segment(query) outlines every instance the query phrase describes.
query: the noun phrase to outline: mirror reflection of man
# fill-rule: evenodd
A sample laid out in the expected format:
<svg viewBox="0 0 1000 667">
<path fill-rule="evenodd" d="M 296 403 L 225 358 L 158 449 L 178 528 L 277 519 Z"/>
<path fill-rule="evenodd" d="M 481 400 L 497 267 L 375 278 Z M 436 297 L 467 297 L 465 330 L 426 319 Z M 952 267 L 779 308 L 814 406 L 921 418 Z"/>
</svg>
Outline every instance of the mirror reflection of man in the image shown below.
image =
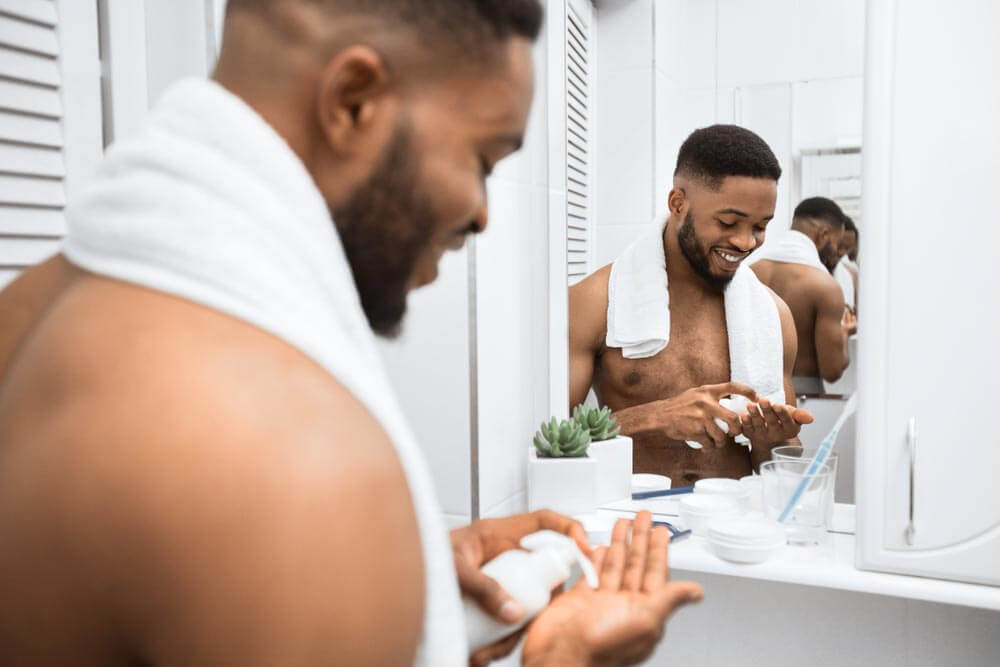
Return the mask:
<svg viewBox="0 0 1000 667">
<path fill-rule="evenodd" d="M 844 217 L 845 227 L 838 249 L 841 258 L 833 272 L 835 278 L 841 287 L 847 308 L 857 315 L 858 311 L 858 267 L 856 261 L 858 246 L 858 233 L 856 224 L 846 213 Z"/>
<path fill-rule="evenodd" d="M 794 367 L 794 385 L 797 393 L 823 394 L 823 381 L 836 382 L 850 363 L 847 340 L 857 329 L 857 318 L 846 306 L 842 289 L 832 274 L 840 260 L 840 247 L 845 225 L 845 216 L 835 201 L 822 197 L 812 197 L 802 201 L 795 209 L 791 229 L 761 250 L 751 267 L 762 281 L 787 303 L 793 316 L 798 337 L 798 353 Z"/>
<path fill-rule="evenodd" d="M 774 214 L 780 167 L 770 148 L 758 135 L 737 126 L 717 125 L 695 131 L 681 147 L 668 200 L 670 214 L 664 225 L 634 243 L 614 264 L 603 267 L 570 289 L 569 304 L 570 350 L 570 398 L 573 405 L 582 402 L 592 387 L 599 402 L 612 408 L 625 433 L 634 439 L 634 470 L 668 475 L 678 487 L 706 477 L 741 477 L 749 474 L 770 456 L 770 449 L 797 437 L 801 424 L 812 420 L 806 411 L 796 409 L 791 377 L 796 351 L 794 324 L 787 306 L 756 279 L 743 262 L 764 241 L 765 231 Z M 749 327 L 770 327 L 773 354 L 763 372 L 773 380 L 770 397 L 757 395 L 760 388 L 733 381 L 736 358 L 731 355 L 734 341 L 726 325 L 732 315 L 727 294 L 735 288 L 738 276 L 747 298 L 763 304 L 762 318 Z M 624 302 L 638 300 L 637 319 L 651 317 L 664 329 L 662 339 L 652 348 L 630 354 L 628 345 L 615 346 L 617 323 Z M 755 402 L 738 411 L 720 405 L 720 398 L 739 395 Z M 738 433 L 753 443 L 750 450 L 733 442 Z M 632 274 L 645 276 L 640 285 L 626 282 Z M 742 331 L 751 339 L 766 331 Z M 662 301 L 641 302 L 648 296 L 657 299 L 662 291 Z"/>
<path fill-rule="evenodd" d="M 503 623 L 518 620 L 525 610 L 479 567 L 538 528 L 556 529 L 586 543 L 580 524 L 547 511 L 477 522 L 448 535 L 420 452 L 395 401 L 375 350 L 374 335 L 397 332 L 410 290 L 434 280 L 441 255 L 487 225 L 485 181 L 492 167 L 521 145 L 533 92 L 532 45 L 543 20 L 538 0 L 230 0 L 216 80 L 188 80 L 171 87 L 135 138 L 113 148 L 87 191 L 70 205 L 70 231 L 62 254 L 27 271 L 0 294 L 0 665 L 32 665 L 425 665 L 455 667 L 470 662 L 462 630 L 460 589 Z M 522 658 L 529 665 L 631 664 L 651 653 L 672 610 L 701 596 L 697 585 L 667 581 L 667 532 L 642 512 L 633 524 L 617 524 L 610 547 L 593 553 L 602 588 L 574 587 L 547 606 L 525 633 Z M 472 656 L 478 665 L 513 648 L 513 637 Z"/>
</svg>

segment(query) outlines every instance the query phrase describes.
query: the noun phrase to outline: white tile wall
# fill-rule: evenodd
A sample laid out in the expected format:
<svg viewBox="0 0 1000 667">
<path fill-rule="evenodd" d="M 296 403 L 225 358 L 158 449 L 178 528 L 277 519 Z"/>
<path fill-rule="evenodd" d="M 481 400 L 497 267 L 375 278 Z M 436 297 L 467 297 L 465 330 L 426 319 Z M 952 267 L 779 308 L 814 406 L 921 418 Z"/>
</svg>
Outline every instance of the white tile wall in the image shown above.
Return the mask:
<svg viewBox="0 0 1000 667">
<path fill-rule="evenodd" d="M 652 224 L 648 222 L 643 224 L 603 225 L 598 227 L 596 241 L 595 268 L 599 268 L 613 262 L 631 243 Z"/>
<path fill-rule="evenodd" d="M 655 47 L 656 68 L 682 88 L 715 88 L 717 52 L 715 35 L 716 15 L 716 2 L 712 0 L 658 0 L 654 3 Z"/>
<path fill-rule="evenodd" d="M 598 227 L 613 219 L 637 222 L 650 220 L 654 212 L 653 174 L 652 170 L 654 149 L 653 124 L 653 71 L 651 66 L 639 69 L 617 70 L 606 68 L 612 46 L 608 46 L 601 33 L 601 47 L 598 80 L 600 111 L 597 122 L 597 160 L 600 172 L 596 187 Z"/>
<path fill-rule="evenodd" d="M 738 111 L 736 123 L 754 131 L 770 146 L 783 170 L 783 174 L 778 184 L 778 195 L 775 213 L 775 224 L 787 226 L 795 204 L 791 200 L 794 179 L 792 137 L 792 86 L 788 83 L 744 87 L 738 91 L 737 107 Z"/>
<path fill-rule="evenodd" d="M 844 78 L 807 81 L 795 83 L 794 118 L 794 144 L 800 148 L 847 146 L 857 146 L 861 144 L 862 126 L 862 114 L 857 111 L 862 108 L 864 83 L 862 75 Z"/>
<path fill-rule="evenodd" d="M 554 73 L 563 78 L 558 49 L 550 50 L 547 35 L 535 47 L 536 94 L 523 149 L 500 165 L 488 183 L 490 221 L 488 229 L 477 241 L 477 339 L 479 487 L 479 511 L 481 516 L 501 516 L 526 510 L 526 454 L 536 427 L 550 412 L 549 379 L 550 247 L 549 216 L 565 217 L 564 172 L 551 164 L 550 157 L 561 162 L 564 129 L 560 126 L 552 133 L 553 116 L 562 112 L 563 99 L 550 100 L 549 78 Z M 562 35 L 562 23 L 550 13 L 562 2 L 551 1 L 549 19 L 559 21 L 546 29 Z M 565 285 L 565 258 L 561 270 L 561 285 Z M 565 243 L 564 230 L 558 241 Z"/>
<path fill-rule="evenodd" d="M 672 574 L 673 579 L 695 579 L 705 587 L 706 597 L 702 604 L 682 609 L 669 623 L 665 639 L 647 665 L 659 667 L 682 664 L 688 667 L 798 667 L 802 665 L 839 665 L 865 667 L 985 667 L 995 665 L 1000 652 L 999 613 L 850 592 L 678 571 Z"/>
<path fill-rule="evenodd" d="M 491 225 L 477 241 L 478 396 L 479 414 L 480 507 L 484 513 L 524 487 L 525 463 L 534 403 L 531 378 L 530 349 L 531 320 L 529 307 L 532 288 L 528 249 L 533 215 L 531 185 L 491 178 L 489 185 Z"/>
<path fill-rule="evenodd" d="M 747 2 L 743 0 L 717 0 L 718 12 L 718 86 L 725 87 L 791 81 L 797 77 L 798 43 L 795 32 L 799 29 L 798 0 L 769 0 L 765 2 Z M 813 26 L 812 30 L 826 29 L 821 26 Z"/>
<path fill-rule="evenodd" d="M 428 461 L 440 503 L 446 514 L 468 517 L 470 510 L 470 385 L 468 331 L 468 256 L 464 250 L 456 253 L 447 253 L 442 260 L 438 278 L 434 283 L 410 294 L 402 337 L 394 341 L 379 340 L 379 349 L 399 401 Z"/>
<path fill-rule="evenodd" d="M 864 69 L 864 46 L 865 0 L 798 0 L 798 28 L 791 37 L 796 43 L 795 63 L 797 68 L 796 77 L 800 80 L 807 80 L 861 76 Z"/>
</svg>

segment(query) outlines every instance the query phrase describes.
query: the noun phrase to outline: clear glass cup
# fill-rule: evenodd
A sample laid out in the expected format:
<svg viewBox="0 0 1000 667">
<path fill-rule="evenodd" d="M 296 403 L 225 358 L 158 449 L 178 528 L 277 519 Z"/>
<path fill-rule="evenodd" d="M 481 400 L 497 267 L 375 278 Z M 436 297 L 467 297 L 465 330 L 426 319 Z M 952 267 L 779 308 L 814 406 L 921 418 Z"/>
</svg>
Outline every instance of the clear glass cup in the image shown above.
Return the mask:
<svg viewBox="0 0 1000 667">
<path fill-rule="evenodd" d="M 815 546 L 825 542 L 830 523 L 834 474 L 831 464 L 825 463 L 813 476 L 785 521 L 788 545 Z M 796 492 L 808 468 L 809 459 L 797 460 L 774 460 L 761 463 L 760 470 L 765 515 L 777 520 Z"/>
<path fill-rule="evenodd" d="M 771 450 L 771 460 L 811 461 L 817 452 L 817 448 L 807 448 L 797 445 L 786 445 L 777 447 Z M 828 508 L 828 521 L 832 526 L 832 520 L 834 508 L 836 480 L 838 468 L 838 457 L 836 453 L 832 453 L 827 456 L 826 463 L 830 464 L 833 474 L 833 481 L 830 487 L 830 491 L 831 496 Z"/>
</svg>

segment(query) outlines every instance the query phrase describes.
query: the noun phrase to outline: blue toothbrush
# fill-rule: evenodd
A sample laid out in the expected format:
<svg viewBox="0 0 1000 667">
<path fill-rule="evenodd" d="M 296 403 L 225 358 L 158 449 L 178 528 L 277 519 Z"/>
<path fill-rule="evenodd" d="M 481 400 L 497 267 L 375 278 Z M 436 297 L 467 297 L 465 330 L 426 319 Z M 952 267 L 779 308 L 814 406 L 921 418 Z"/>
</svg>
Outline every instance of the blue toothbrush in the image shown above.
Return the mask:
<svg viewBox="0 0 1000 667">
<path fill-rule="evenodd" d="M 826 461 L 839 435 L 839 431 L 848 418 L 856 411 L 857 395 L 853 393 L 831 430 L 823 440 L 787 505 L 778 517 L 778 522 L 784 522 L 792 511 L 813 478 Z"/>
</svg>

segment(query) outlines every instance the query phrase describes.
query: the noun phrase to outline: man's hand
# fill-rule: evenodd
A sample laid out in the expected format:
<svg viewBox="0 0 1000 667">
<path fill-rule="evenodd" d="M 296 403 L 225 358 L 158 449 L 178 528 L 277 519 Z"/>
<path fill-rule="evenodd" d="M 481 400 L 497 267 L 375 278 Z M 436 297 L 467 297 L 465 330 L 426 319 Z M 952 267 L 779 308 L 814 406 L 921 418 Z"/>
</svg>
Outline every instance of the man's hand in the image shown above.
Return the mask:
<svg viewBox="0 0 1000 667">
<path fill-rule="evenodd" d="M 705 385 L 687 390 L 675 397 L 638 406 L 629 410 L 649 410 L 648 427 L 660 429 L 669 439 L 684 441 L 696 441 L 707 447 L 724 447 L 732 443 L 732 438 L 741 433 L 742 427 L 738 414 L 721 406 L 719 402 L 721 398 L 735 394 L 742 395 L 755 402 L 757 394 L 751 387 L 737 383 L 730 382 L 712 385 Z M 715 421 L 716 417 L 726 423 L 729 429 L 727 434 Z"/>
<path fill-rule="evenodd" d="M 857 333 L 858 329 L 858 324 L 857 317 L 853 311 L 849 307 L 845 307 L 844 313 L 841 321 L 841 325 L 848 337 Z"/>
<path fill-rule="evenodd" d="M 621 519 L 615 526 L 610 547 L 598 549 L 593 560 L 600 577 L 600 587 L 594 591 L 582 580 L 574 588 L 555 599 L 529 626 L 525 640 L 522 658 L 523 665 L 581 665 L 594 666 L 635 664 L 649 656 L 662 637 L 667 619 L 682 605 L 699 601 L 703 598 L 702 588 L 693 582 L 668 582 L 668 557 L 669 534 L 664 526 L 651 528 L 651 515 L 644 511 L 638 514 L 632 526 L 631 543 L 628 539 L 629 522 Z"/>
<path fill-rule="evenodd" d="M 740 417 L 743 425 L 743 434 L 749 438 L 754 447 L 769 447 L 774 444 L 788 440 L 797 436 L 803 424 L 813 423 L 813 417 L 808 411 L 788 405 L 780 404 L 772 404 L 766 399 L 761 399 L 758 404 L 750 403 L 747 407 L 747 412 Z"/>
<path fill-rule="evenodd" d="M 481 572 L 481 566 L 508 550 L 519 548 L 520 539 L 529 534 L 545 529 L 557 531 L 574 539 L 584 553 L 589 555 L 591 551 L 584 529 L 579 523 L 567 517 L 548 510 L 539 511 L 498 519 L 480 520 L 450 533 L 454 561 L 462 593 L 476 600 L 483 609 L 502 622 L 512 624 L 522 619 L 525 610 L 493 579 Z M 515 633 L 499 642 L 481 649 L 470 657 L 470 665 L 483 665 L 511 653 L 524 631 Z"/>
</svg>

